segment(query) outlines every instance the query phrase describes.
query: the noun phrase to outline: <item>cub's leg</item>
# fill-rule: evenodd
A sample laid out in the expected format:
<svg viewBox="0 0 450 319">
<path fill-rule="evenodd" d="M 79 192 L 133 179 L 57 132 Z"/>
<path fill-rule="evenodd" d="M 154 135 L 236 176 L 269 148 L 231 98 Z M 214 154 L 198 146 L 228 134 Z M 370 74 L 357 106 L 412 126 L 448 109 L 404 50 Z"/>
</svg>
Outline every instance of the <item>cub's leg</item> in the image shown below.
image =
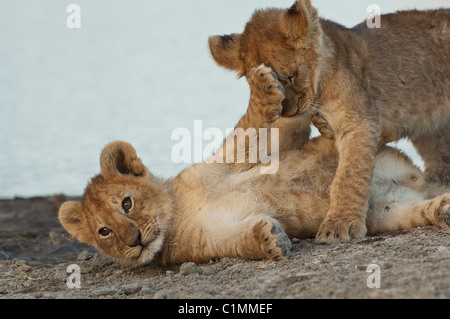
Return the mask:
<svg viewBox="0 0 450 319">
<path fill-rule="evenodd" d="M 423 138 L 411 139 L 414 145 L 424 161 L 426 170 L 425 171 L 427 182 L 432 183 L 441 183 L 439 184 L 450 186 L 450 128 L 447 128 L 435 136 L 428 136 Z"/>
<path fill-rule="evenodd" d="M 311 129 L 311 117 L 309 112 L 305 112 L 292 117 L 281 117 L 283 108 L 282 103 L 285 98 L 285 89 L 278 80 L 277 74 L 270 68 L 263 64 L 258 67 L 252 69 L 249 76 L 247 77 L 250 88 L 250 99 L 247 112 L 236 126 L 245 129 L 251 127 L 258 129 L 259 128 L 273 127 L 279 129 L 279 151 L 283 151 L 293 149 L 299 149 L 309 140 Z"/>
<path fill-rule="evenodd" d="M 269 68 L 261 64 L 260 66 L 252 69 L 248 80 L 250 88 L 250 100 L 247 112 L 238 123 L 236 127 L 246 128 L 250 127 L 257 128 L 268 128 L 280 118 L 282 110 L 282 102 L 285 98 L 285 92 L 284 88 L 280 83 L 276 74 Z"/>
<path fill-rule="evenodd" d="M 251 216 L 247 217 L 242 220 L 231 220 L 215 217 L 209 221 L 207 226 L 209 235 L 208 242 L 213 243 L 212 251 L 209 257 L 223 256 L 236 257 L 241 257 L 251 259 L 265 259 L 277 260 L 290 256 L 291 241 L 278 222 L 274 219 L 270 217 L 260 216 Z"/>
<path fill-rule="evenodd" d="M 311 115 L 307 112 L 290 118 L 280 117 L 283 109 L 282 103 L 285 98 L 285 90 L 278 80 L 277 74 L 263 64 L 258 67 L 252 69 L 250 74 L 247 78 L 250 86 L 250 99 L 246 113 L 240 120 L 231 134 L 225 140 L 217 152 L 209 161 L 218 161 L 230 163 L 240 163 L 238 155 L 244 152 L 247 166 L 249 162 L 255 164 L 249 160 L 251 153 L 254 153 L 259 144 L 259 128 L 275 128 L 278 129 L 278 140 L 274 142 L 271 139 L 271 130 L 269 129 L 265 138 L 272 143 L 276 143 L 279 152 L 292 149 L 299 149 L 309 140 L 310 134 Z M 239 143 L 239 140 L 244 140 L 249 139 L 249 143 Z M 245 167 L 245 165 L 239 165 L 236 167 Z M 269 148 L 267 154 L 272 153 Z"/>
<path fill-rule="evenodd" d="M 370 190 L 376 155 L 378 151 L 382 141 L 378 115 L 370 95 L 356 78 L 342 77 L 344 85 L 340 86 L 341 92 L 336 92 L 335 96 L 327 101 L 319 101 L 325 104 L 318 109 L 328 123 L 329 128 L 334 132 L 335 143 L 339 154 L 339 162 L 336 173 L 330 188 L 330 208 L 317 233 L 316 240 L 323 243 L 344 242 L 354 238 L 364 237 L 367 231 L 365 222 Z"/>
<path fill-rule="evenodd" d="M 270 128 L 279 120 L 282 110 L 282 102 L 285 98 L 285 92 L 283 86 L 279 83 L 277 75 L 270 69 L 263 65 L 252 69 L 251 74 L 248 78 L 250 89 L 250 100 L 246 114 L 239 121 L 234 130 L 225 140 L 222 145 L 209 161 L 218 161 L 226 163 L 241 164 L 234 167 L 245 167 L 249 165 L 259 163 L 260 158 L 254 159 L 255 155 L 253 155 L 258 153 L 259 142 L 261 128 L 265 129 Z M 271 130 L 269 129 L 265 137 L 269 145 L 273 143 L 271 140 Z M 279 140 L 275 142 L 279 148 Z M 270 148 L 266 153 L 270 155 Z"/>
<path fill-rule="evenodd" d="M 339 163 L 330 190 L 330 208 L 317 233 L 316 240 L 323 243 L 345 242 L 353 238 L 365 237 L 367 231 L 365 222 L 375 157 L 380 144 L 380 132 L 376 117 L 371 114 L 365 116 L 356 111 L 352 112 L 343 106 L 352 104 L 351 100 L 347 103 L 338 103 L 330 105 L 335 108 L 328 112 L 334 115 L 326 120 L 334 119 L 329 123 L 335 134 L 336 145 L 339 153 Z M 355 95 L 355 99 L 361 97 L 361 101 L 358 105 L 369 105 L 361 96 Z"/>
<path fill-rule="evenodd" d="M 406 229 L 420 226 L 435 225 L 440 229 L 448 230 L 450 225 L 450 192 L 429 200 L 425 200 L 406 203 L 401 203 L 393 201 L 374 211 L 368 213 L 367 222 L 368 233 L 373 234 L 384 232 Z"/>
</svg>

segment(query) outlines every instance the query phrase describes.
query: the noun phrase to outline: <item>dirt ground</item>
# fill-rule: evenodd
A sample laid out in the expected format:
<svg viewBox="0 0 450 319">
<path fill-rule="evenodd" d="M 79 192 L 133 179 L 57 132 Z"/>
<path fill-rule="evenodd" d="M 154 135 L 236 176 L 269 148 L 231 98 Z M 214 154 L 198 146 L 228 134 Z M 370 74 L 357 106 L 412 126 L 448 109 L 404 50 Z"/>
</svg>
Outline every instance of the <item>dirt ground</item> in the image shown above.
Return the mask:
<svg viewBox="0 0 450 319">
<path fill-rule="evenodd" d="M 109 298 L 115 299 L 130 298 L 174 299 L 207 298 L 269 298 L 273 299 L 302 298 L 450 298 L 450 235 L 430 227 L 425 227 L 373 236 L 343 244 L 319 245 L 313 239 L 293 240 L 293 258 L 277 262 L 244 260 L 239 258 L 223 258 L 197 265 L 189 263 L 167 267 L 152 265 L 141 267 L 121 266 L 88 246 L 72 240 L 59 223 L 57 213 L 60 204 L 67 199 L 62 194 L 51 197 L 0 200 L 0 299 L 26 299 Z M 79 277 L 76 271 L 67 272 L 69 266 L 74 264 L 79 267 Z M 372 271 L 367 273 L 370 264 L 376 264 Z M 368 288 L 378 283 L 381 288 Z M 79 282 L 80 288 L 73 287 Z"/>
</svg>

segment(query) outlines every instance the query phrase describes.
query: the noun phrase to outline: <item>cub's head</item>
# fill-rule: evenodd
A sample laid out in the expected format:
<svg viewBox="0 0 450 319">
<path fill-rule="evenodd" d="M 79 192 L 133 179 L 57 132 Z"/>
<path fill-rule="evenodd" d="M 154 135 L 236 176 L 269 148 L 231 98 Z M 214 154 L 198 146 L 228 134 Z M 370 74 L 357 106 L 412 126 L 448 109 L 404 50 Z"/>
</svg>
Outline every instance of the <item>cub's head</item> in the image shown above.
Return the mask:
<svg viewBox="0 0 450 319">
<path fill-rule="evenodd" d="M 130 144 L 118 141 L 108 144 L 102 152 L 100 160 L 101 168 L 101 174 L 93 177 L 86 188 L 81 202 L 73 201 L 64 202 L 59 211 L 59 219 L 66 230 L 79 241 L 90 244 L 119 261 L 125 263 L 149 263 L 161 249 L 168 230 L 171 213 L 171 201 L 163 187 L 162 183 L 152 176 L 137 156 L 135 150 Z"/>
<path fill-rule="evenodd" d="M 322 31 L 316 9 L 311 6 L 310 0 L 299 0 L 290 9 L 273 9 L 257 10 L 247 24 L 243 33 L 210 37 L 208 42 L 211 54 L 215 61 L 221 66 L 237 72 L 239 77 L 248 76 L 252 68 L 264 64 L 271 67 L 277 74 L 286 91 L 286 98 L 283 104 L 283 111 L 282 116 L 289 117 L 308 110 L 317 90 L 319 72 L 321 61 Z"/>
</svg>

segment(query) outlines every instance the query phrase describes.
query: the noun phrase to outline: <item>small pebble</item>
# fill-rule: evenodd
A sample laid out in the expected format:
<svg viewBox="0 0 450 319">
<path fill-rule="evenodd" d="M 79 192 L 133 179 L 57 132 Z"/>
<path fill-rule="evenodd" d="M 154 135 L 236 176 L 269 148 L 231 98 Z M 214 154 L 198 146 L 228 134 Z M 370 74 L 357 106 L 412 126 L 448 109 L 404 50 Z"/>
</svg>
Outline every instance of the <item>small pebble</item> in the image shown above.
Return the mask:
<svg viewBox="0 0 450 319">
<path fill-rule="evenodd" d="M 142 293 L 140 294 L 146 295 L 153 294 L 156 292 L 153 289 L 147 286 L 143 286 L 143 287 L 140 292 Z"/>
<path fill-rule="evenodd" d="M 181 265 L 179 270 L 180 274 L 185 275 L 193 274 L 194 273 L 203 274 L 203 270 L 193 262 L 188 262 Z"/>
<path fill-rule="evenodd" d="M 161 292 L 156 292 L 153 297 L 153 299 L 166 299 L 166 297 L 167 297 L 165 293 Z"/>
<path fill-rule="evenodd" d="M 91 297 L 96 298 L 103 296 L 109 296 L 115 294 L 117 291 L 117 289 L 113 288 L 101 288 L 96 290 L 95 290 L 91 292 Z"/>
<path fill-rule="evenodd" d="M 32 267 L 28 265 L 24 264 L 26 265 L 19 266 L 18 269 L 19 271 L 24 272 L 28 272 L 33 269 L 32 268 Z"/>
<path fill-rule="evenodd" d="M 87 260 L 91 259 L 93 257 L 87 250 L 83 250 L 78 256 L 77 259 L 78 261 Z"/>
<path fill-rule="evenodd" d="M 127 295 L 130 295 L 138 293 L 140 290 L 141 292 L 142 286 L 139 284 L 136 283 L 134 284 L 127 285 L 122 287 L 123 292 Z"/>
<path fill-rule="evenodd" d="M 166 272 L 166 276 L 171 277 L 173 274 L 174 276 L 174 271 L 168 270 Z"/>
</svg>

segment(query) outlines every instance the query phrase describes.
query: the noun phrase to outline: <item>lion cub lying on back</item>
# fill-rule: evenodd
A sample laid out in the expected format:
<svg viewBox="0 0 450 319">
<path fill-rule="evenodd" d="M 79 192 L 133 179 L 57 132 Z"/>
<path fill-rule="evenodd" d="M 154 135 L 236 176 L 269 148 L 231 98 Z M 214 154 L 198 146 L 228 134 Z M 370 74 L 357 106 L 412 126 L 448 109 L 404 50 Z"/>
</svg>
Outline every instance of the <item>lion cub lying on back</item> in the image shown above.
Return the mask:
<svg viewBox="0 0 450 319">
<path fill-rule="evenodd" d="M 141 264 L 156 260 L 164 264 L 190 261 L 203 262 L 215 257 L 225 256 L 277 260 L 290 254 L 291 243 L 289 237 L 309 237 L 315 235 L 329 208 L 329 191 L 338 163 L 338 155 L 333 142 L 320 137 L 307 142 L 300 150 L 280 150 L 280 164 L 278 172 L 272 175 L 260 175 L 260 164 L 196 164 L 186 169 L 174 178 L 164 181 L 153 176 L 145 167 L 130 144 L 123 142 L 114 142 L 106 146 L 100 157 L 101 174 L 93 178 L 87 187 L 81 202 L 69 201 L 62 205 L 59 212 L 60 221 L 70 234 L 79 240 L 90 244 L 121 262 Z M 370 234 L 433 224 L 446 229 L 450 223 L 450 193 L 431 198 L 422 174 L 405 155 L 386 146 L 377 156 L 366 226 Z M 251 95 L 248 110 L 236 127 L 270 127 L 280 115 L 284 91 L 271 69 L 261 66 L 252 70 L 250 79 Z"/>
</svg>

